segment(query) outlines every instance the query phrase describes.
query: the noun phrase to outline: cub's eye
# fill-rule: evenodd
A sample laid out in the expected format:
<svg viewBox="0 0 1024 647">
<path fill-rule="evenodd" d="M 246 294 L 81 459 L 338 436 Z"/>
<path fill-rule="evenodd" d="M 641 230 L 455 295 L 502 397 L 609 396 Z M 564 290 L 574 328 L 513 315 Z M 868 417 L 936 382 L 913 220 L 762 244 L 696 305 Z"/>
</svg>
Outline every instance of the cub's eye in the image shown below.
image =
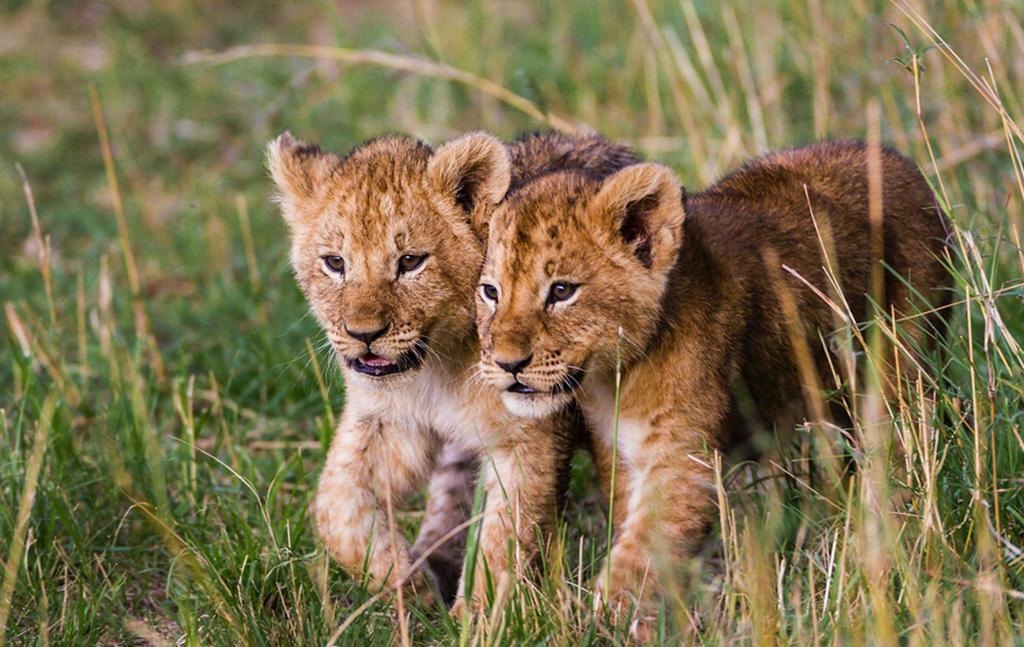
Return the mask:
<svg viewBox="0 0 1024 647">
<path fill-rule="evenodd" d="M 579 286 L 578 284 L 573 284 L 565 282 L 556 282 L 551 285 L 546 302 L 547 305 L 565 301 L 571 298 L 576 292 Z"/>
<path fill-rule="evenodd" d="M 331 272 L 339 274 L 343 274 L 345 270 L 344 260 L 339 256 L 328 255 L 322 257 L 325 267 Z"/>
<path fill-rule="evenodd" d="M 398 264 L 398 270 L 399 274 L 413 271 L 420 267 L 427 257 L 426 255 L 417 255 L 407 254 L 400 257 Z"/>
<path fill-rule="evenodd" d="M 496 303 L 498 299 L 498 291 L 496 287 L 490 284 L 482 284 L 480 287 L 482 297 L 484 300 Z"/>
</svg>

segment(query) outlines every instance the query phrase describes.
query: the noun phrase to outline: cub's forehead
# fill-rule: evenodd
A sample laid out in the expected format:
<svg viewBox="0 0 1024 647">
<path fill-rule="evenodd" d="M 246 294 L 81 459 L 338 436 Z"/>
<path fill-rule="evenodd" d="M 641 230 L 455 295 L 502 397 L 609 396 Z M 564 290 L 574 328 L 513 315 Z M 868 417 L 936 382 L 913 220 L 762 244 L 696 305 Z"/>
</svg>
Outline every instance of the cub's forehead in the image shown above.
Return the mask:
<svg viewBox="0 0 1024 647">
<path fill-rule="evenodd" d="M 489 251 L 493 262 L 512 272 L 518 272 L 530 268 L 530 273 L 539 268 L 546 276 L 579 270 L 580 259 L 588 254 L 593 240 L 586 218 L 587 206 L 601 185 L 595 180 L 575 173 L 560 173 L 541 178 L 522 187 L 509 196 L 495 215 Z"/>
<path fill-rule="evenodd" d="M 428 196 L 424 189 L 424 179 L 431 149 L 420 141 L 403 137 L 387 137 L 370 141 L 354 150 L 340 161 L 332 175 L 326 214 L 324 220 L 325 228 L 355 235 L 381 236 L 398 231 L 417 229 L 416 219 L 424 219 L 424 210 L 429 213 Z"/>
<path fill-rule="evenodd" d="M 548 241 L 554 241 L 585 227 L 585 215 L 588 204 L 599 188 L 598 182 L 584 175 L 573 173 L 557 173 L 537 179 L 519 188 L 507 196 L 495 218 L 498 232 L 498 243 L 502 245 L 517 245 L 544 244 Z"/>
<path fill-rule="evenodd" d="M 347 191 L 351 196 L 365 200 L 384 195 L 399 196 L 412 190 L 418 190 L 422 185 L 431 153 L 430 147 L 421 141 L 408 137 L 384 137 L 373 139 L 359 146 L 341 160 L 331 177 L 335 189 Z"/>
</svg>

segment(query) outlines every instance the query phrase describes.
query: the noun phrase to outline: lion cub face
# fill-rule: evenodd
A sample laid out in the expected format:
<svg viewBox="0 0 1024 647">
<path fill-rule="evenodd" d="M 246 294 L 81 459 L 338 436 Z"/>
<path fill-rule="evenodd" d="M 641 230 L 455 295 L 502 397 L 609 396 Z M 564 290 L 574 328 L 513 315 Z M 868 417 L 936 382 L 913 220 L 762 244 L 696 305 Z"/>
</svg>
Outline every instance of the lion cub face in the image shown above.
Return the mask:
<svg viewBox="0 0 1024 647">
<path fill-rule="evenodd" d="M 482 345 L 480 372 L 489 383 L 503 392 L 503 401 L 512 413 L 537 418 L 551 413 L 568 402 L 587 374 L 615 371 L 617 342 L 621 331 L 621 361 L 626 364 L 640 356 L 656 328 L 666 281 L 682 241 L 683 207 L 679 183 L 670 170 L 655 164 L 638 164 L 624 168 L 602 182 L 577 174 L 563 173 L 543 177 L 511 193 L 493 214 L 478 299 L 478 324 Z"/>
<path fill-rule="evenodd" d="M 348 379 L 377 386 L 399 382 L 415 372 L 429 355 L 447 357 L 466 348 L 467 338 L 472 339 L 474 311 L 473 296 L 483 254 L 481 238 L 485 221 L 508 187 L 509 159 L 504 145 L 489 135 L 471 133 L 432 152 L 428 146 L 407 137 L 388 137 L 370 141 L 342 158 L 297 141 L 286 132 L 268 146 L 268 166 L 279 191 L 278 199 L 291 234 L 291 264 L 311 308 L 329 338 Z"/>
</svg>

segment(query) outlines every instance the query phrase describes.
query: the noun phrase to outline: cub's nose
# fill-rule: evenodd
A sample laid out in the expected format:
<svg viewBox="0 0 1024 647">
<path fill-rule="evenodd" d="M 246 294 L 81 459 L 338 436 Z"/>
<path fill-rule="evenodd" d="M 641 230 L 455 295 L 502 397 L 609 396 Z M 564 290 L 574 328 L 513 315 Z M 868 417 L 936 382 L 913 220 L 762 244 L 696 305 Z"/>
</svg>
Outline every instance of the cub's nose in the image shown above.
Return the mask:
<svg viewBox="0 0 1024 647">
<path fill-rule="evenodd" d="M 371 343 L 382 336 L 387 331 L 391 324 L 388 324 L 383 327 L 376 330 L 363 331 L 353 330 L 346 326 L 345 325 L 345 330 L 348 335 L 362 342 L 368 347 L 369 347 Z"/>
<path fill-rule="evenodd" d="M 505 371 L 514 375 L 526 367 L 532 359 L 532 353 L 524 358 L 510 360 L 495 358 L 495 363 Z"/>
</svg>

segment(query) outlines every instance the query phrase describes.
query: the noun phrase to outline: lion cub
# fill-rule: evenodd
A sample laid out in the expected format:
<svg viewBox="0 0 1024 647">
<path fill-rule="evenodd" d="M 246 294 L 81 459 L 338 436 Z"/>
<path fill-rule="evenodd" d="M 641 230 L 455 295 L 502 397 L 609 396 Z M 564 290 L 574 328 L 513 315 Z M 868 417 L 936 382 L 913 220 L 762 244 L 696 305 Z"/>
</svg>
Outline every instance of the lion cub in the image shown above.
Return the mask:
<svg viewBox="0 0 1024 647">
<path fill-rule="evenodd" d="M 777 152 L 750 163 L 701 193 L 685 196 L 671 170 L 651 163 L 632 165 L 601 181 L 576 172 L 547 175 L 513 190 L 494 213 L 478 299 L 478 326 L 482 342 L 481 371 L 510 411 L 528 419 L 542 419 L 577 398 L 593 433 L 597 463 L 607 479 L 616 433 L 615 538 L 607 568 L 596 583 L 604 602 L 618 608 L 634 599 L 644 606 L 665 588 L 655 557 L 687 555 L 700 544 L 715 510 L 711 453 L 729 450 L 761 423 L 793 426 L 802 409 L 802 385 L 779 288 L 794 299 L 808 346 L 821 367 L 826 360 L 818 334 L 833 331 L 834 312 L 798 276 L 826 295 L 833 293 L 823 266 L 836 272 L 850 315 L 862 321 L 867 313 L 872 257 L 867 148 L 858 142 L 833 142 Z M 891 151 L 881 150 L 882 247 L 889 272 L 884 277 L 885 309 L 901 313 L 947 302 L 949 278 L 941 262 L 947 223 L 923 177 L 909 161 Z M 834 243 L 835 257 L 825 260 L 817 231 L 828 229 Z M 622 366 L 617 425 L 614 398 L 617 356 Z"/>
<path fill-rule="evenodd" d="M 572 411 L 548 419 L 526 420 L 507 413 L 496 394 L 478 379 L 474 370 L 479 353 L 474 301 L 490 213 L 509 188 L 561 168 L 582 168 L 602 177 L 635 160 L 631 154 L 596 136 L 532 135 L 506 146 L 490 135 L 472 132 L 435 150 L 409 137 L 393 136 L 372 140 L 341 158 L 284 134 L 268 146 L 268 165 L 279 192 L 279 203 L 291 234 L 291 265 L 311 308 L 336 352 L 346 382 L 346 404 L 321 477 L 313 508 L 319 532 L 329 554 L 351 573 L 366 576 L 372 584 L 394 586 L 409 580 L 418 594 L 425 594 L 430 579 L 448 603 L 454 595 L 462 562 L 462 523 L 468 515 L 475 456 L 481 454 L 488 495 L 481 533 L 481 554 L 495 573 L 507 568 L 510 540 L 518 540 L 519 554 L 529 557 L 554 520 L 560 478 L 578 437 Z M 422 484 L 433 469 L 427 515 L 416 545 L 410 548 L 388 522 L 391 507 Z M 427 556 L 426 569 L 413 572 L 413 562 L 438 542 L 443 547 Z M 486 580 L 480 574 L 475 579 L 478 594 Z"/>
</svg>

